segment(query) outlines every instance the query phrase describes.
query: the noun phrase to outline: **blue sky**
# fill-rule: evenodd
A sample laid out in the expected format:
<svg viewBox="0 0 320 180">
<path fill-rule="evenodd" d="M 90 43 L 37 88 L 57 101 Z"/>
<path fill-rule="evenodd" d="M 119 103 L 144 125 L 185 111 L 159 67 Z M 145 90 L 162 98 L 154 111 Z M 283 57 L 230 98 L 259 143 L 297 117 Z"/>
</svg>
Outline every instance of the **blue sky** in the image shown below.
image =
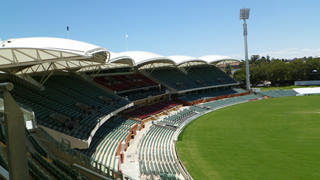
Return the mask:
<svg viewBox="0 0 320 180">
<path fill-rule="evenodd" d="M 52 37 L 67 38 L 66 23 L 70 28 L 69 34 L 71 39 L 87 42 L 104 47 L 113 52 L 121 52 L 126 51 L 126 33 L 128 37 L 128 45 L 129 51 L 146 51 L 156 53 L 164 56 L 177 55 L 186 55 L 196 57 L 213 54 L 230 56 L 237 59 L 244 59 L 243 21 L 239 19 L 239 12 L 242 7 L 250 8 L 250 17 L 248 21 L 248 43 L 249 55 L 256 54 L 278 58 L 289 58 L 308 56 L 320 56 L 320 15 L 319 10 L 320 0 L 228 0 L 220 1 L 208 0 L 204 1 L 186 0 L 105 0 L 98 1 L 70 0 L 63 1 L 57 0 L 23 0 L 0 1 L 1 13 L 0 38 L 4 40 L 11 38 L 36 37 Z"/>
</svg>

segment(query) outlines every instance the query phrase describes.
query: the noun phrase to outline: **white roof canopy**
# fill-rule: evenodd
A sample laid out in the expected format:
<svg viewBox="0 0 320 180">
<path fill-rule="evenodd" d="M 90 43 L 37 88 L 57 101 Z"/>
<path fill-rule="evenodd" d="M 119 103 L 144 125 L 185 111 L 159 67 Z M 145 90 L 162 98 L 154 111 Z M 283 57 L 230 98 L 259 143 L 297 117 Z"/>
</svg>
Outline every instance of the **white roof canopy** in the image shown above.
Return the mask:
<svg viewBox="0 0 320 180">
<path fill-rule="evenodd" d="M 110 61 L 104 64 L 100 64 L 96 66 L 91 66 L 82 68 L 77 71 L 80 72 L 85 72 L 98 71 L 108 69 L 122 68 L 129 67 L 133 67 L 135 64 L 134 60 L 131 57 L 122 55 L 114 52 L 110 52 Z"/>
<path fill-rule="evenodd" d="M 224 64 L 232 63 L 236 62 L 240 62 L 239 60 L 231 58 L 231 57 L 219 55 L 209 55 L 205 56 L 199 57 L 199 59 L 203 59 L 204 60 L 209 64 L 219 65 Z"/>
<path fill-rule="evenodd" d="M 130 66 L 134 66 L 135 64 L 135 62 L 131 57 L 119 54 L 114 52 L 110 52 L 110 63 L 126 64 Z"/>
<path fill-rule="evenodd" d="M 209 64 L 205 61 L 201 59 L 189 56 L 177 55 L 173 56 L 168 56 L 168 58 L 172 59 L 177 65 L 179 67 L 196 66 L 197 65 L 205 65 Z"/>
<path fill-rule="evenodd" d="M 11 39 L 0 42 L 0 70 L 11 73 L 33 73 L 45 71 L 62 70 L 76 70 L 81 72 L 128 67 L 137 67 L 137 69 L 152 69 L 162 67 L 188 67 L 200 65 L 219 65 L 229 63 L 238 62 L 240 61 L 226 56 L 214 55 L 208 55 L 197 58 L 188 56 L 178 55 L 165 57 L 154 53 L 141 51 L 130 51 L 118 53 L 108 52 L 107 49 L 87 43 L 74 40 L 58 38 L 44 37 L 36 37 L 32 38 L 25 38 Z"/>
<path fill-rule="evenodd" d="M 76 68 L 80 68 L 86 65 L 98 64 L 105 63 L 106 60 L 109 60 L 110 56 L 109 52 L 104 48 L 94 45 L 74 40 L 58 38 L 37 37 L 35 38 L 25 38 L 11 39 L 4 41 L 0 42 L 0 66 L 1 70 L 12 72 L 17 72 L 16 70 L 23 67 L 27 68 L 31 66 L 37 66 L 41 67 L 41 64 L 55 64 L 55 69 Z M 74 61 L 82 61 L 82 63 L 77 63 Z M 39 69 L 38 73 L 41 68 L 33 68 L 35 69 Z M 84 61 L 89 61 L 85 64 Z M 30 71 L 25 71 L 26 73 Z"/>
<path fill-rule="evenodd" d="M 156 54 L 148 52 L 140 51 L 129 51 L 120 53 L 119 54 L 131 57 L 135 62 L 137 68 L 140 69 L 149 69 L 153 68 L 170 66 L 174 66 L 176 65 L 174 61 L 172 59 Z"/>
</svg>

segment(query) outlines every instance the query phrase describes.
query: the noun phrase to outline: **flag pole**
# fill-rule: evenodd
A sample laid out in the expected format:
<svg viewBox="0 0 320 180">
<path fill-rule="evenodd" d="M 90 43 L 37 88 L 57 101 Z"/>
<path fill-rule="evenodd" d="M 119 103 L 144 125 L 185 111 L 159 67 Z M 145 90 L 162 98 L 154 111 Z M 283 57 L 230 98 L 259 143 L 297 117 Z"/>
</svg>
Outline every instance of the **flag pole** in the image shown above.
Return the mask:
<svg viewBox="0 0 320 180">
<path fill-rule="evenodd" d="M 128 35 L 126 33 L 126 48 L 128 52 L 128 45 L 127 41 Z"/>
<path fill-rule="evenodd" d="M 69 40 L 69 27 L 67 23 L 67 36 Z"/>
</svg>

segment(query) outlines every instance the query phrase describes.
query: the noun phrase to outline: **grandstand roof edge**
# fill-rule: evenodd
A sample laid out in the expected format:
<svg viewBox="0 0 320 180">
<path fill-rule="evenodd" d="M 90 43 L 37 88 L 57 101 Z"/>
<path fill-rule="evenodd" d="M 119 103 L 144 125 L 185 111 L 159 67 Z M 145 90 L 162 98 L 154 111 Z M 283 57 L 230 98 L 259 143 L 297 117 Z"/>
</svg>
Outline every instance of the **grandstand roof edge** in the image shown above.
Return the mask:
<svg viewBox="0 0 320 180">
<path fill-rule="evenodd" d="M 154 53 L 142 51 L 125 51 L 127 52 L 123 52 L 119 53 L 119 54 L 131 57 L 134 61 L 135 62 L 135 66 L 139 69 L 141 68 L 143 69 L 160 67 L 171 66 L 175 66 L 176 64 L 173 60 L 167 57 L 162 56 Z M 150 64 L 150 66 L 146 66 L 149 64 Z"/>
<path fill-rule="evenodd" d="M 187 67 L 188 66 L 192 66 L 199 65 L 208 64 L 205 60 L 189 56 L 179 55 L 176 55 L 172 56 L 168 56 L 168 58 L 169 58 L 175 61 L 175 62 L 178 67 L 180 66 L 184 66 L 185 63 Z"/>
<path fill-rule="evenodd" d="M 0 42 L 0 69 L 5 71 L 6 68 L 13 68 L 21 69 L 22 66 L 28 68 L 31 66 L 37 66 L 40 64 L 60 62 L 65 61 L 66 65 L 68 61 L 79 61 L 77 68 L 81 67 L 85 64 L 103 63 L 110 60 L 110 54 L 107 49 L 94 45 L 87 43 L 74 40 L 58 38 L 44 37 L 36 37 L 34 38 L 24 38 L 10 39 Z M 74 68 L 67 66 L 62 69 L 69 68 Z M 59 69 L 59 65 L 54 68 Z M 85 61 L 88 63 L 79 63 Z"/>
<path fill-rule="evenodd" d="M 219 64 L 219 62 L 225 62 L 223 63 L 222 64 L 234 62 L 240 62 L 240 60 L 232 58 L 227 56 L 219 55 L 208 55 L 204 56 L 198 58 L 200 59 L 203 59 L 205 61 L 209 64 Z"/>
</svg>

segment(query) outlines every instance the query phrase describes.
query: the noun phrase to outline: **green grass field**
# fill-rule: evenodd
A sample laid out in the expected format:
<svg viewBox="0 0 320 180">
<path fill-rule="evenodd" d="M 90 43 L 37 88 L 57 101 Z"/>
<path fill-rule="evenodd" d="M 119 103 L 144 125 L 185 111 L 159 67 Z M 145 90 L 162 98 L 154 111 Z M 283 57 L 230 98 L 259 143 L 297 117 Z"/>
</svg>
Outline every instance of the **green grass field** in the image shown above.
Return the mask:
<svg viewBox="0 0 320 180">
<path fill-rule="evenodd" d="M 236 105 L 215 111 L 202 116 L 188 125 L 180 135 L 176 145 L 179 156 L 188 171 L 195 180 L 206 179 L 218 180 L 222 179 L 227 180 L 232 179 L 239 180 L 243 179 L 247 180 L 251 179 L 256 180 L 268 179 L 272 180 L 297 179 L 320 179 L 320 96 L 302 96 L 298 97 L 289 97 L 275 98 L 245 103 Z"/>
</svg>

